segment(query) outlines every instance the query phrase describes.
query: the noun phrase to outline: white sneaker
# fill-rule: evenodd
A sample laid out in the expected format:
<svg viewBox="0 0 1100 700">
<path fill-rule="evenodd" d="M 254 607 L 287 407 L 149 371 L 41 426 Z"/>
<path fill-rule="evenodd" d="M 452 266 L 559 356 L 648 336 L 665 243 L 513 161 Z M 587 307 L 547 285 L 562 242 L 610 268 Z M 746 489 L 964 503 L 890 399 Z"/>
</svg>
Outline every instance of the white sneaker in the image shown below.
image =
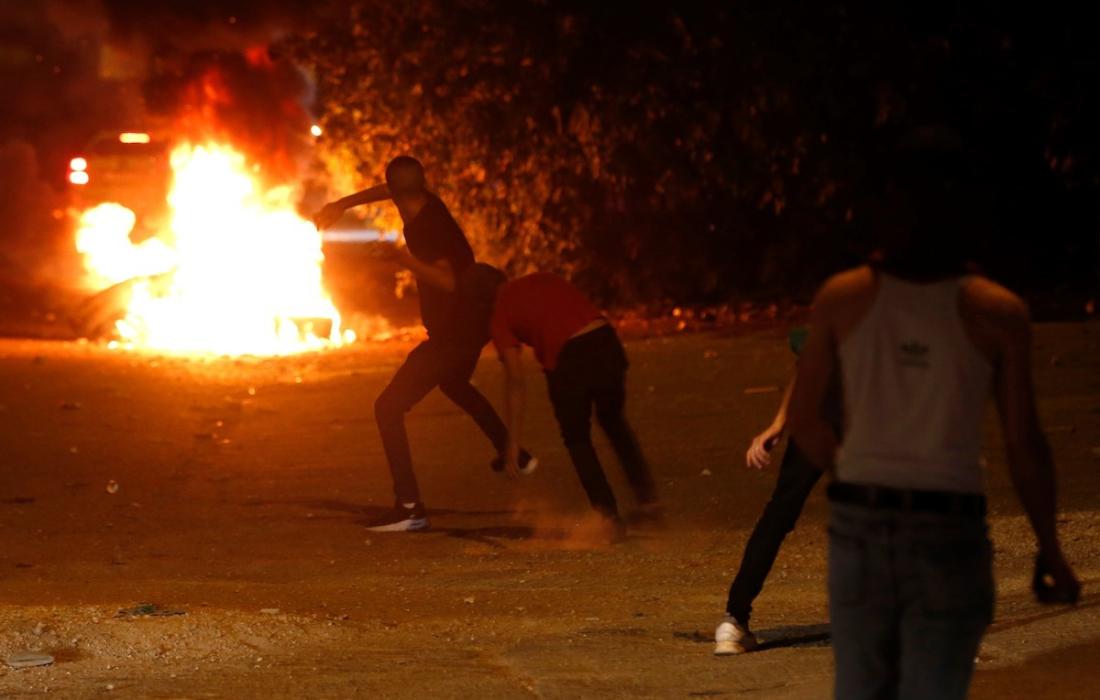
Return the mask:
<svg viewBox="0 0 1100 700">
<path fill-rule="evenodd" d="M 526 457 L 526 461 L 522 463 L 519 469 L 520 474 L 526 476 L 533 474 L 537 469 L 539 465 L 539 460 L 534 456 L 527 454 Z"/>
<path fill-rule="evenodd" d="M 732 617 L 727 616 L 718 626 L 715 633 L 715 641 L 716 645 L 713 654 L 718 655 L 735 655 L 750 652 L 757 648 L 758 641 L 752 632 Z"/>
<path fill-rule="evenodd" d="M 538 459 L 532 455 L 526 450 L 521 450 L 519 458 L 518 470 L 520 474 L 525 476 L 533 474 L 537 469 L 539 465 Z M 491 470 L 498 473 L 503 473 L 505 469 L 503 456 L 498 456 L 491 461 Z"/>
<path fill-rule="evenodd" d="M 418 503 L 407 505 L 400 503 L 396 503 L 393 509 L 365 529 L 376 532 L 408 532 L 428 529 L 430 524 L 422 504 Z"/>
</svg>

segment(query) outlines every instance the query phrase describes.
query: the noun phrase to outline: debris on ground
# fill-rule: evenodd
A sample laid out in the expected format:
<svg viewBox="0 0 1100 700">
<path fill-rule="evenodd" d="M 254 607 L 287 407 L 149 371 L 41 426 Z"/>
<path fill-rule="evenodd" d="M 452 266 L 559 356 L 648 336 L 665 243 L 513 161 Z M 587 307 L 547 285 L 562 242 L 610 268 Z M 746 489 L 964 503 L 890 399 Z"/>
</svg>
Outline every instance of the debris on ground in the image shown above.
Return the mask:
<svg viewBox="0 0 1100 700">
<path fill-rule="evenodd" d="M 133 607 L 119 610 L 117 614 L 118 618 L 128 619 L 144 617 L 161 617 L 178 616 L 187 615 L 186 611 L 165 608 L 156 603 L 139 603 Z"/>
<path fill-rule="evenodd" d="M 52 665 L 55 659 L 52 655 L 36 652 L 25 651 L 12 654 L 5 659 L 5 663 L 10 667 L 14 669 L 19 669 L 37 667 Z"/>
<path fill-rule="evenodd" d="M 108 480 L 107 484 L 105 489 L 107 493 L 113 495 L 118 493 L 120 489 L 120 486 L 117 481 L 113 480 Z"/>
</svg>

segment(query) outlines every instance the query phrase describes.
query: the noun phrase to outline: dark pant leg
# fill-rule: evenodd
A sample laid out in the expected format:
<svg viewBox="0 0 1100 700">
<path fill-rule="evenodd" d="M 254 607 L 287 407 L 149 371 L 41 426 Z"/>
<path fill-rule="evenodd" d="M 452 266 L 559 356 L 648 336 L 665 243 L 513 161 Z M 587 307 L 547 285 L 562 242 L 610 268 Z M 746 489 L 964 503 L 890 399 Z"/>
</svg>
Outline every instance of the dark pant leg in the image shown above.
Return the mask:
<svg viewBox="0 0 1100 700">
<path fill-rule="evenodd" d="M 618 458 L 639 503 L 646 504 L 656 502 L 656 492 L 651 471 L 635 435 L 625 416 L 625 382 L 627 365 L 624 352 L 618 337 L 608 328 L 605 336 L 598 339 L 599 344 L 593 351 L 601 356 L 594 358 L 597 371 L 594 400 L 597 420 L 607 436 Z M 602 329 L 594 333 L 606 333 Z"/>
<path fill-rule="evenodd" d="M 901 562 L 899 576 L 903 608 L 900 621 L 901 649 L 901 671 L 899 700 L 966 700 L 981 639 L 992 619 L 994 610 L 993 552 L 984 520 L 959 516 L 913 513 L 905 515 L 907 526 L 900 529 L 895 552 Z"/>
<path fill-rule="evenodd" d="M 440 347 L 429 340 L 419 345 L 410 353 L 389 384 L 375 400 L 375 416 L 383 446 L 392 475 L 396 499 L 400 502 L 419 502 L 420 496 L 416 479 L 413 473 L 411 455 L 404 420 L 405 414 L 439 384 L 445 372 L 445 356 Z"/>
<path fill-rule="evenodd" d="M 584 489 L 594 509 L 612 518 L 617 515 L 617 506 L 612 489 L 600 464 L 591 439 L 591 423 L 592 399 L 591 388 L 584 374 L 564 357 L 559 357 L 559 367 L 547 374 L 548 390 L 561 431 L 562 437 Z"/>
<path fill-rule="evenodd" d="M 452 401 L 473 418 L 477 425 L 491 442 L 498 453 L 502 453 L 507 443 L 507 428 L 489 401 L 469 381 L 477 364 L 480 353 L 479 348 L 475 350 L 469 349 L 455 349 L 456 361 L 454 370 L 440 383 L 440 390 Z"/>
<path fill-rule="evenodd" d="M 788 446 L 780 467 L 776 485 L 772 495 L 747 542 L 740 567 L 730 587 L 727 605 L 727 613 L 746 625 L 750 616 L 753 601 L 759 594 L 777 556 L 780 547 L 787 534 L 792 531 L 810 493 L 822 475 L 792 440 Z"/>
</svg>

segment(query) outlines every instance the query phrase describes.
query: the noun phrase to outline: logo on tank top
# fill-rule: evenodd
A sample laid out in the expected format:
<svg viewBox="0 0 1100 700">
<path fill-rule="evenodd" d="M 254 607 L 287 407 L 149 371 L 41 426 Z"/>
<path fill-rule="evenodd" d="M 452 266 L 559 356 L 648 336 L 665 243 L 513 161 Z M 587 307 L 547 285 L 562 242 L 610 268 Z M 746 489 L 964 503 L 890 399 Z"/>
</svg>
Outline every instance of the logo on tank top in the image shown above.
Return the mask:
<svg viewBox="0 0 1100 700">
<path fill-rule="evenodd" d="M 930 347 L 916 340 L 910 340 L 900 344 L 898 356 L 900 364 L 905 367 L 909 367 L 925 369 L 929 367 L 930 363 Z"/>
</svg>

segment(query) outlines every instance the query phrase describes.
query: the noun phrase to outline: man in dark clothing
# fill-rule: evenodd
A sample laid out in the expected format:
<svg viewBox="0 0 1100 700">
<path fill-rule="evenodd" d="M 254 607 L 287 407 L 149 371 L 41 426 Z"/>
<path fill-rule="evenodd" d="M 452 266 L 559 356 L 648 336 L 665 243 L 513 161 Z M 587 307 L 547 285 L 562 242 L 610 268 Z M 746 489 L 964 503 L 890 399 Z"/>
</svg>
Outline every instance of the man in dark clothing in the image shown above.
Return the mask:
<svg viewBox="0 0 1100 700">
<path fill-rule="evenodd" d="M 757 639 L 748 627 L 753 602 L 761 591 L 784 539 L 793 529 L 811 492 L 821 477 L 822 471 L 811 462 L 794 441 L 789 441 L 782 461 L 774 490 L 747 543 L 739 569 L 729 589 L 726 616 L 716 629 L 714 654 L 731 655 L 751 651 L 757 647 Z M 755 438 L 746 455 L 746 465 L 761 470 L 770 464 L 770 453 L 785 433 L 787 408 L 793 387 L 793 378 L 788 387 L 772 424 Z M 835 377 L 823 407 L 823 417 L 840 437 L 843 409 L 839 377 Z M 807 328 L 794 328 L 790 334 L 790 346 L 796 355 L 800 354 L 807 336 Z"/>
<path fill-rule="evenodd" d="M 608 540 L 615 541 L 626 535 L 616 501 L 591 441 L 591 416 L 593 411 L 619 459 L 641 509 L 642 517 L 659 518 L 660 514 L 651 472 L 625 415 L 625 376 L 628 365 L 622 344 L 610 323 L 578 289 L 557 276 L 537 272 L 508 282 L 502 273 L 485 264 L 473 265 L 462 281 L 462 296 L 469 299 L 483 326 L 486 322 L 492 340 L 499 353 L 505 373 L 505 416 L 508 432 L 504 466 L 512 474 L 522 472 L 522 452 L 519 446 L 523 421 L 525 394 L 520 358 L 522 345 L 532 346 L 546 376 L 550 397 L 563 439 L 592 507 L 601 515 Z"/>
<path fill-rule="evenodd" d="M 409 156 L 400 156 L 387 165 L 385 182 L 326 205 L 313 219 L 320 230 L 331 226 L 351 207 L 392 198 L 402 218 L 407 250 L 391 244 L 385 249 L 390 260 L 412 271 L 417 280 L 422 320 L 429 338 L 415 348 L 375 402 L 375 416 L 393 479 L 396 500 L 394 510 L 369 529 L 380 531 L 409 531 L 430 527 L 415 478 L 403 415 L 438 386 L 442 392 L 473 418 L 501 455 L 506 447 L 507 430 L 490 404 L 469 382 L 486 339 L 474 337 L 462 321 L 455 281 L 475 260 L 467 239 L 443 202 L 426 188 L 422 164 Z M 521 456 L 530 471 L 536 462 L 524 452 Z"/>
</svg>

